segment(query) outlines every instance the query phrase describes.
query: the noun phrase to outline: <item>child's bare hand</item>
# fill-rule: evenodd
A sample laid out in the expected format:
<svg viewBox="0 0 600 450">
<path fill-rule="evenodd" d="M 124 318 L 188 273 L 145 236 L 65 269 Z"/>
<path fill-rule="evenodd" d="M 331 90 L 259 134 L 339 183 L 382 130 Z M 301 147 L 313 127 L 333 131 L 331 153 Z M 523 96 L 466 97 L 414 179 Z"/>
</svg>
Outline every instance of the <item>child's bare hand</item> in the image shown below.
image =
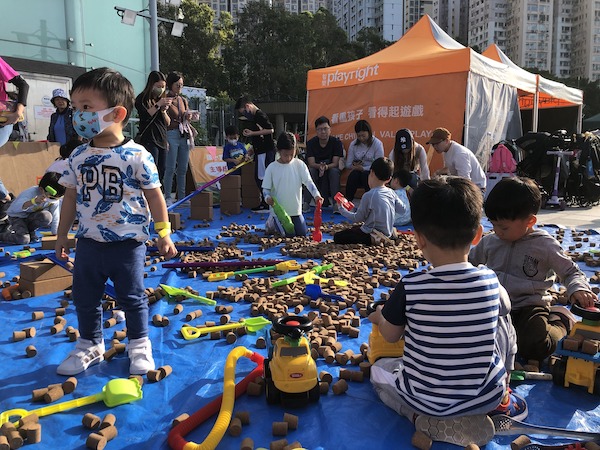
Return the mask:
<svg viewBox="0 0 600 450">
<path fill-rule="evenodd" d="M 272 197 L 267 197 L 265 200 L 265 201 L 268 205 L 272 206 L 274 205 L 274 201 Z"/>
<path fill-rule="evenodd" d="M 585 308 L 589 307 L 594 306 L 595 302 L 598 301 L 598 297 L 593 293 L 589 291 L 585 291 L 581 290 L 583 291 L 578 291 L 574 292 L 571 296 L 571 300 L 573 303 L 576 302 L 582 307 Z"/>
<path fill-rule="evenodd" d="M 169 235 L 163 238 L 159 238 L 157 244 L 158 249 L 160 255 L 165 257 L 167 260 L 172 258 L 177 254 L 177 250 Z"/>
<path fill-rule="evenodd" d="M 55 254 L 57 258 L 64 261 L 68 261 L 70 252 L 68 244 L 68 237 L 57 236 L 55 248 Z"/>
<path fill-rule="evenodd" d="M 251 130 L 247 128 L 243 130 L 243 134 L 245 137 L 249 137 L 253 135 L 253 134 L 252 130 Z"/>
</svg>

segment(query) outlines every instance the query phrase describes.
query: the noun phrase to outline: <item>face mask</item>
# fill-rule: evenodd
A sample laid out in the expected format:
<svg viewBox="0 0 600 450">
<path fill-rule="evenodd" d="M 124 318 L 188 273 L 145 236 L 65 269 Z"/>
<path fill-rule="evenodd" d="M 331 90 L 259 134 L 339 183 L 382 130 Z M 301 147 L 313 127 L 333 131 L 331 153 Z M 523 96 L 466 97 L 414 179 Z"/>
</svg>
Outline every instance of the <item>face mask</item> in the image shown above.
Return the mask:
<svg viewBox="0 0 600 450">
<path fill-rule="evenodd" d="M 157 98 L 162 96 L 165 91 L 165 89 L 164 88 L 154 87 L 152 90 L 152 96 Z"/>
<path fill-rule="evenodd" d="M 87 111 L 82 111 L 76 110 L 73 114 L 73 126 L 78 135 L 87 139 L 91 139 L 106 129 L 106 128 L 114 123 L 113 121 L 108 122 L 103 120 L 103 117 L 113 112 L 115 108 L 113 107 L 107 109 L 95 112 Z"/>
<path fill-rule="evenodd" d="M 228 144 L 229 143 L 232 145 L 236 145 L 238 141 L 237 139 L 232 139 L 228 140 Z"/>
</svg>

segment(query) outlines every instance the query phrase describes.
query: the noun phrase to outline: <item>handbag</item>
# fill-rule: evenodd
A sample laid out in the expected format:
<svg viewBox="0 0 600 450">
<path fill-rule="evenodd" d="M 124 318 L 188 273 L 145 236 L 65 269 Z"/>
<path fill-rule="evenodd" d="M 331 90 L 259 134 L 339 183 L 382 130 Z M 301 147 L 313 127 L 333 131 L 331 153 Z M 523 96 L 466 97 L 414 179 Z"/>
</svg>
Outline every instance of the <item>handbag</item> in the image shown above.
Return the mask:
<svg viewBox="0 0 600 450">
<path fill-rule="evenodd" d="M 154 121 L 156 117 L 160 114 L 160 111 L 158 111 L 152 116 L 150 121 L 142 131 L 138 132 L 134 138 L 134 142 L 141 145 L 142 138 L 144 134 L 150 127 Z"/>
</svg>

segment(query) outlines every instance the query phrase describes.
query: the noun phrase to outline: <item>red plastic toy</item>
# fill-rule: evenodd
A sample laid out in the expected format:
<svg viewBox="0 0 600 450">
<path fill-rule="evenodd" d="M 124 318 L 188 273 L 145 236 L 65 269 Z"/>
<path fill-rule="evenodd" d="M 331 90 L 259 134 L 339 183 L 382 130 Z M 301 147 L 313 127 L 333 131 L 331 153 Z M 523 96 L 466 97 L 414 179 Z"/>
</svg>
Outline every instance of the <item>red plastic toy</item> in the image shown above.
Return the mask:
<svg viewBox="0 0 600 450">
<path fill-rule="evenodd" d="M 354 208 L 354 204 L 351 201 L 347 200 L 341 192 L 339 192 L 334 196 L 334 200 L 342 207 L 349 211 L 350 211 Z"/>
<path fill-rule="evenodd" d="M 314 230 L 312 236 L 313 241 L 317 242 L 321 242 L 322 238 L 322 233 L 320 229 L 322 222 L 322 199 L 316 203 L 314 218 Z"/>
</svg>

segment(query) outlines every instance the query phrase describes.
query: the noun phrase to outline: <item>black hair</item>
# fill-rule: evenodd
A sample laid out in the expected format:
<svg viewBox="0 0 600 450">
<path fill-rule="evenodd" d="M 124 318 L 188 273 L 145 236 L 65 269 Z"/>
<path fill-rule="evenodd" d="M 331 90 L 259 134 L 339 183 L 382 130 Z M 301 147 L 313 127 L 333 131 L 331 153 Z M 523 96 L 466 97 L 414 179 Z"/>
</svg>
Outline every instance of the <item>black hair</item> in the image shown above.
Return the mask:
<svg viewBox="0 0 600 450">
<path fill-rule="evenodd" d="M 67 159 L 73 151 L 73 150 L 83 143 L 78 139 L 76 138 L 72 138 L 64 144 L 60 146 L 59 152 L 62 159 Z"/>
<path fill-rule="evenodd" d="M 230 125 L 226 127 L 224 131 L 226 136 L 233 135 L 239 135 L 239 131 L 237 127 L 234 125 Z"/>
<path fill-rule="evenodd" d="M 401 168 L 395 172 L 394 173 L 392 177 L 394 179 L 398 179 L 399 183 L 401 187 L 405 187 L 409 185 L 411 180 L 412 180 L 412 175 L 410 171 Z"/>
<path fill-rule="evenodd" d="M 148 76 L 146 85 L 142 93 L 142 103 L 147 106 L 150 106 L 149 102 L 153 99 L 152 96 L 153 85 L 157 82 L 162 81 L 166 81 L 167 80 L 165 76 L 162 72 L 156 71 L 151 71 Z"/>
<path fill-rule="evenodd" d="M 320 125 L 325 123 L 328 125 L 330 125 L 330 121 L 326 116 L 322 116 L 318 118 L 317 118 L 314 123 L 315 123 L 315 128 L 316 128 Z"/>
<path fill-rule="evenodd" d="M 411 199 L 411 218 L 415 230 L 437 247 L 449 249 L 469 248 L 478 231 L 482 217 L 483 197 L 480 189 L 471 181 L 463 177 L 447 176 L 423 181 L 414 189 Z"/>
<path fill-rule="evenodd" d="M 371 170 L 379 180 L 384 181 L 390 180 L 392 176 L 394 169 L 394 165 L 392 161 L 386 157 L 382 157 L 375 159 L 371 165 Z"/>
<path fill-rule="evenodd" d="M 180 72 L 172 71 L 167 75 L 166 80 L 166 85 L 168 90 L 172 90 L 172 85 L 178 81 L 179 80 L 184 78 Z"/>
<path fill-rule="evenodd" d="M 239 97 L 236 102 L 234 108 L 236 111 L 242 108 L 247 104 L 252 103 L 252 101 L 248 96 L 244 95 L 240 97 Z"/>
<path fill-rule="evenodd" d="M 414 171 L 416 166 L 416 151 L 414 138 L 411 131 L 405 128 L 397 131 L 395 137 L 395 141 L 393 150 L 394 152 L 394 163 L 397 169 L 408 167 L 409 169 Z M 411 146 L 408 154 L 404 154 L 402 147 L 404 145 Z"/>
<path fill-rule="evenodd" d="M 106 100 L 109 107 L 123 106 L 127 111 L 126 116 L 122 123 L 122 127 L 126 125 L 134 106 L 134 101 L 135 97 L 133 87 L 128 79 L 118 72 L 112 69 L 106 67 L 102 67 L 87 72 L 78 77 L 75 81 L 71 90 L 71 97 L 74 92 L 81 90 L 93 90 L 102 94 Z"/>
<path fill-rule="evenodd" d="M 40 180 L 38 186 L 44 190 L 47 194 L 53 198 L 59 198 L 64 196 L 65 191 L 65 187 L 59 184 L 58 180 L 61 178 L 62 174 L 57 172 L 46 172 Z M 52 190 L 57 193 L 53 194 Z"/>
<path fill-rule="evenodd" d="M 358 134 L 360 132 L 364 131 L 368 132 L 369 138 L 368 136 L 367 145 L 371 145 L 373 141 L 373 135 L 371 126 L 368 121 L 362 119 L 357 121 L 354 128 L 356 133 Z M 359 143 L 358 138 L 357 137 L 356 143 L 358 144 Z"/>
<path fill-rule="evenodd" d="M 524 177 L 512 177 L 501 179 L 490 191 L 484 204 L 484 211 L 489 220 L 506 220 L 525 219 L 538 213 L 541 206 L 541 192 L 534 180 Z"/>
<path fill-rule="evenodd" d="M 296 140 L 294 135 L 290 132 L 282 132 L 279 136 L 277 140 L 277 144 L 276 145 L 278 150 L 296 150 Z"/>
</svg>

